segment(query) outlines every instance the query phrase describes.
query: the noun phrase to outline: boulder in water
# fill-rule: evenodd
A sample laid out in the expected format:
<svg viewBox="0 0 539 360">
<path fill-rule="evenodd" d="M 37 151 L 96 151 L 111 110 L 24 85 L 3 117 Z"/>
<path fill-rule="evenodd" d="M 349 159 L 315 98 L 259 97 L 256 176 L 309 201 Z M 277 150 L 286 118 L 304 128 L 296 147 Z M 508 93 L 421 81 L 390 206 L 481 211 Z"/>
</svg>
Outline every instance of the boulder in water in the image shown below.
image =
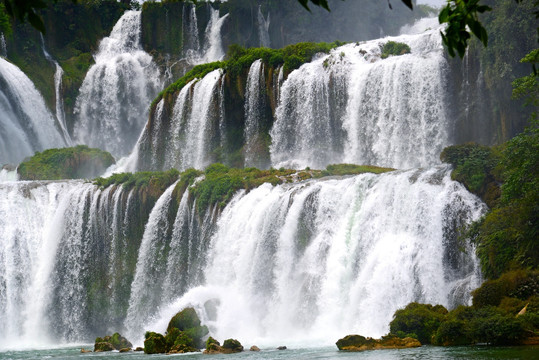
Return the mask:
<svg viewBox="0 0 539 360">
<path fill-rule="evenodd" d="M 250 351 L 252 351 L 256 352 L 260 351 L 260 347 L 259 349 L 256 345 L 254 345 L 250 347 Z"/>
<path fill-rule="evenodd" d="M 135 347 L 137 348 L 133 351 L 138 352 L 144 351 L 144 348 L 140 347 Z"/>
<path fill-rule="evenodd" d="M 129 352 L 132 350 L 130 347 L 126 347 L 128 348 L 123 348 L 119 350 L 120 353 Z"/>
<path fill-rule="evenodd" d="M 277 347 L 277 350 L 285 350 L 288 348 L 285 346 L 281 346 Z"/>
<path fill-rule="evenodd" d="M 93 351 L 83 348 L 81 348 L 81 353 L 90 353 Z"/>
<path fill-rule="evenodd" d="M 195 352 L 199 351 L 196 347 L 193 339 L 187 335 L 187 333 L 176 328 L 172 328 L 172 330 L 165 335 L 166 346 L 168 353 L 180 353 Z"/>
<path fill-rule="evenodd" d="M 367 350 L 390 349 L 396 349 L 407 348 L 420 347 L 421 343 L 416 339 L 408 337 L 402 338 L 392 335 L 385 336 L 380 339 L 366 338 L 360 335 L 350 335 L 338 340 L 336 344 L 339 350 L 348 351 L 362 351 Z"/>
<path fill-rule="evenodd" d="M 119 334 L 117 332 L 112 335 L 108 335 L 102 338 L 98 337 L 97 339 L 96 337 L 94 348 L 96 347 L 98 343 L 108 343 L 112 345 L 112 349 L 110 350 L 120 350 L 124 348 L 132 348 L 133 345 L 124 337 Z M 111 351 L 109 350 L 101 350 L 104 351 Z M 96 351 L 95 348 L 94 351 Z"/>
<path fill-rule="evenodd" d="M 222 346 L 224 354 L 225 353 L 234 353 L 241 352 L 243 351 L 243 347 L 239 341 L 235 339 L 228 339 L 226 340 L 225 340 Z"/>
<path fill-rule="evenodd" d="M 108 342 L 103 341 L 101 342 L 96 342 L 94 346 L 94 352 L 105 352 L 114 350 L 114 348 L 112 344 Z"/>
<path fill-rule="evenodd" d="M 186 333 L 184 334 L 189 337 L 193 340 L 192 346 L 196 348 L 201 348 L 204 346 L 204 342 L 202 340 L 209 332 L 207 326 L 202 326 L 199 318 L 194 308 L 186 308 L 174 315 L 170 321 L 167 327 L 167 333 L 171 333 L 174 328 Z"/>
<path fill-rule="evenodd" d="M 166 342 L 165 337 L 161 334 L 153 332 L 146 332 L 145 336 L 144 347 L 144 352 L 147 354 L 151 354 L 166 353 Z"/>
</svg>

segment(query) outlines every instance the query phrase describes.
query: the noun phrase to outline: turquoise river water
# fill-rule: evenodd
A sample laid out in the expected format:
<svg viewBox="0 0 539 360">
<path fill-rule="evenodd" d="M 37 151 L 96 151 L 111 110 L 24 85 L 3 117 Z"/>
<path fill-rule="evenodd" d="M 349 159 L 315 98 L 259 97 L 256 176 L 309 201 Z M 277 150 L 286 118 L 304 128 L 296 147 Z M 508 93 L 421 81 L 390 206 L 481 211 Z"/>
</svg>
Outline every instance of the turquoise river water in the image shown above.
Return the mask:
<svg viewBox="0 0 539 360">
<path fill-rule="evenodd" d="M 412 349 L 367 351 L 359 353 L 340 352 L 334 347 L 279 350 L 270 349 L 257 352 L 246 351 L 238 354 L 224 355 L 181 354 L 175 355 L 146 355 L 140 352 L 122 353 L 117 352 L 101 353 L 80 353 L 80 346 L 66 348 L 22 351 L 12 351 L 0 352 L 0 359 L 4 360 L 11 359 L 25 359 L 65 359 L 90 360 L 113 359 L 117 360 L 146 359 L 168 359 L 176 357 L 182 360 L 188 360 L 209 359 L 213 360 L 266 359 L 270 360 L 283 359 L 325 359 L 406 360 L 429 359 L 437 360 L 454 359 L 471 359 L 475 360 L 500 359 L 522 359 L 529 360 L 539 359 L 539 346 L 517 347 L 490 347 L 484 346 L 450 347 L 446 348 L 442 347 L 424 346 L 420 348 Z M 85 348 L 91 348 L 91 345 L 86 345 Z"/>
</svg>

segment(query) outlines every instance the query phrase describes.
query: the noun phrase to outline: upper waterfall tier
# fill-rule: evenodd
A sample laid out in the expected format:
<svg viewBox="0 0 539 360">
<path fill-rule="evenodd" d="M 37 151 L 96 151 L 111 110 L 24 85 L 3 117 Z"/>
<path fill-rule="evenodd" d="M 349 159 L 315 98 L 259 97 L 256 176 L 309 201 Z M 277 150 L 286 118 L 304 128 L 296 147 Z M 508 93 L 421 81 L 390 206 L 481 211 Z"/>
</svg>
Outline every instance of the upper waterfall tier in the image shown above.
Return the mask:
<svg viewBox="0 0 539 360">
<path fill-rule="evenodd" d="M 319 55 L 292 72 L 268 56 L 256 59 L 239 73 L 230 64 L 234 59 L 222 64 L 224 75 L 219 86 L 212 86 L 213 95 L 190 90 L 216 80 L 213 72 L 202 79 L 196 78 L 170 96 L 163 97 L 151 113 L 145 135 L 139 142 L 139 169 L 166 169 L 173 165 L 183 169 L 205 165 L 195 159 L 203 157 L 228 163 L 235 166 L 282 167 L 301 169 L 306 167 L 323 168 L 332 163 L 355 163 L 397 168 L 409 168 L 439 164 L 438 156 L 442 149 L 454 141 L 456 129 L 456 119 L 450 118 L 449 67 L 445 58 L 438 28 L 416 34 L 385 38 L 362 43 L 348 44 Z M 190 123 L 204 121 L 215 141 L 188 150 L 186 155 L 180 141 L 192 141 L 187 127 L 177 126 L 178 122 Z M 382 58 L 381 49 L 389 41 L 405 43 L 412 49 L 410 54 Z M 216 111 L 215 116 L 202 118 L 195 113 L 186 111 L 179 113 L 177 108 L 194 109 L 202 106 Z M 169 162 L 171 158 L 183 158 L 182 162 Z M 217 117 L 221 123 L 217 128 Z"/>
<path fill-rule="evenodd" d="M 141 25 L 141 11 L 126 11 L 114 27 L 109 37 L 104 38 L 100 43 L 99 50 L 94 57 L 96 62 L 87 73 L 76 101 L 76 119 L 74 129 L 74 141 L 106 150 L 117 156 L 127 155 L 133 148 L 147 119 L 148 113 L 148 105 L 161 87 L 160 73 L 151 56 L 142 50 L 140 41 Z"/>
<path fill-rule="evenodd" d="M 19 68 L 0 57 L 0 165 L 8 163 L 17 163 L 21 161 L 27 156 L 32 155 L 36 151 L 41 151 L 48 148 L 65 146 L 65 142 L 61 134 L 53 116 L 46 106 L 43 98 L 32 82 Z"/>
</svg>

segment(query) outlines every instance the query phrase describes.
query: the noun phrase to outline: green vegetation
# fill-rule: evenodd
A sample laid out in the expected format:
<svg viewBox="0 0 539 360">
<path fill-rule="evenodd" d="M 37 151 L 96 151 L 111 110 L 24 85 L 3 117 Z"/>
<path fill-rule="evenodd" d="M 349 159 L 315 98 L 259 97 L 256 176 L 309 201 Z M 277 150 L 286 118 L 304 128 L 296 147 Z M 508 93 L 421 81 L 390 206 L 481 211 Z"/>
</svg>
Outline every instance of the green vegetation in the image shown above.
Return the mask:
<svg viewBox="0 0 539 360">
<path fill-rule="evenodd" d="M 407 44 L 393 41 L 388 41 L 382 46 L 381 51 L 381 58 L 384 59 L 390 56 L 398 56 L 410 53 L 411 51 L 410 47 Z"/>
<path fill-rule="evenodd" d="M 6 13 L 6 9 L 4 3 L 0 3 L 0 33 L 2 33 L 6 36 L 10 36 L 12 32 L 12 30 L 10 20 L 8 14 Z"/>
<path fill-rule="evenodd" d="M 196 352 L 205 345 L 202 340 L 208 333 L 208 329 L 205 325 L 201 326 L 200 319 L 193 308 L 186 308 L 174 315 L 167 327 L 167 332 L 165 336 L 154 332 L 145 332 L 144 352 L 148 354 L 165 353 L 177 353 Z"/>
<path fill-rule="evenodd" d="M 132 344 L 127 339 L 116 332 L 112 336 L 108 335 L 103 338 L 99 337 L 95 338 L 94 352 L 98 349 L 101 351 L 110 351 L 114 349 L 119 350 L 126 348 L 132 348 Z"/>
<path fill-rule="evenodd" d="M 168 187 L 177 180 L 180 174 L 178 170 L 174 169 L 162 172 L 148 172 L 126 173 L 122 173 L 114 174 L 107 178 L 102 178 L 100 177 L 93 180 L 94 184 L 102 188 L 106 188 L 112 185 L 117 185 L 121 184 L 125 189 L 140 188 L 148 188 L 161 193 Z"/>
<path fill-rule="evenodd" d="M 368 165 L 342 164 L 334 164 L 327 166 L 326 170 L 322 171 L 321 174 L 323 176 L 332 176 L 355 175 L 365 173 L 370 173 L 379 174 L 395 170 L 391 168 L 385 168 Z"/>
<path fill-rule="evenodd" d="M 417 339 L 423 344 L 430 344 L 432 336 L 433 336 L 448 312 L 446 308 L 440 305 L 433 306 L 428 304 L 421 304 L 414 302 L 409 304 L 403 309 L 397 310 L 394 315 L 394 317 L 390 324 L 390 333 L 398 336 L 402 338 L 409 337 Z"/>
<path fill-rule="evenodd" d="M 180 91 L 183 87 L 194 79 L 201 79 L 209 73 L 217 69 L 224 67 L 225 63 L 223 62 L 214 62 L 210 63 L 202 64 L 196 66 L 188 72 L 182 77 L 159 93 L 159 95 L 153 100 L 152 105 L 153 107 L 163 96 L 170 95 L 177 91 Z"/>
<path fill-rule="evenodd" d="M 306 169 L 302 171 L 297 171 L 283 168 L 279 169 L 261 170 L 254 168 L 230 168 L 220 163 L 216 163 L 209 166 L 204 172 L 205 178 L 190 188 L 191 193 L 195 196 L 197 203 L 197 209 L 202 212 L 211 205 L 217 205 L 223 208 L 236 192 L 241 189 L 248 191 L 259 186 L 264 183 L 269 183 L 276 185 L 281 183 L 335 175 L 339 176 L 348 175 L 354 175 L 364 173 L 381 173 L 393 170 L 394 169 L 381 168 L 370 166 L 363 166 L 347 164 L 333 165 L 329 165 L 326 170 L 314 170 Z M 196 176 L 194 171 L 190 169 L 191 179 Z"/>
<path fill-rule="evenodd" d="M 435 306 L 422 304 L 412 303 L 405 308 L 397 311 L 390 325 L 390 333 L 401 337 L 408 336 L 417 337 L 423 344 L 428 343 L 445 346 L 452 345 L 468 345 L 478 343 L 486 343 L 494 345 L 509 345 L 526 344 L 539 336 L 539 271 L 514 271 L 506 274 L 496 281 L 488 281 L 473 292 L 473 306 L 460 306 L 449 312 L 439 304 Z"/>
<path fill-rule="evenodd" d="M 469 191 L 474 193 L 483 199 L 489 207 L 493 207 L 497 204 L 500 194 L 500 189 L 499 184 L 501 175 L 499 165 L 501 154 L 497 148 L 493 148 L 473 143 L 466 143 L 466 144 L 450 146 L 445 148 L 439 156 L 442 161 L 453 165 L 454 169 L 451 174 L 451 178 L 462 183 Z"/>
<path fill-rule="evenodd" d="M 20 164 L 17 170 L 19 175 L 22 180 L 53 180 L 68 179 L 91 178 L 102 173 L 111 165 L 115 163 L 114 158 L 107 152 L 97 149 L 88 147 L 84 145 L 77 145 L 79 146 L 69 148 L 49 149 L 42 152 L 36 152 L 32 157 L 27 159 Z"/>
<path fill-rule="evenodd" d="M 343 45 L 344 43 L 338 41 L 331 43 L 311 43 L 305 42 L 287 46 L 281 49 L 259 48 L 244 48 L 238 45 L 231 45 L 227 55 L 227 60 L 198 65 L 175 82 L 162 91 L 152 102 L 153 107 L 165 96 L 170 95 L 180 90 L 187 84 L 194 79 L 201 79 L 210 72 L 219 68 L 223 69 L 226 74 L 234 80 L 248 70 L 254 61 L 261 59 L 265 64 L 274 68 L 282 65 L 285 71 L 289 72 L 300 67 L 304 63 L 311 61 L 313 56 L 318 53 L 327 53 L 334 48 Z"/>
</svg>

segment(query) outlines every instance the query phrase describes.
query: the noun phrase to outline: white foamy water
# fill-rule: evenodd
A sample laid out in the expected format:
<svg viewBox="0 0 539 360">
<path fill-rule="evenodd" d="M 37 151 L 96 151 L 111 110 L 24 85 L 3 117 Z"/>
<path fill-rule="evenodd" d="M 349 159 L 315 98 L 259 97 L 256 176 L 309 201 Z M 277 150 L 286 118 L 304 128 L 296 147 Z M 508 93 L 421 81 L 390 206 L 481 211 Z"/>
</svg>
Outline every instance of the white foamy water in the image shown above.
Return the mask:
<svg viewBox="0 0 539 360">
<path fill-rule="evenodd" d="M 17 164 L 27 156 L 33 155 L 35 151 L 41 151 L 45 149 L 65 146 L 65 141 L 56 125 L 54 117 L 48 109 L 43 98 L 30 79 L 17 67 L 4 59 L 0 57 L 0 165 L 8 163 Z"/>
<path fill-rule="evenodd" d="M 282 86 L 275 122 L 272 131 L 271 159 L 274 167 L 285 167 L 302 168 L 307 167 L 322 168 L 331 163 L 358 163 L 400 168 L 407 168 L 437 164 L 440 151 L 449 144 L 452 130 L 447 118 L 445 79 L 447 64 L 444 56 L 438 29 L 423 32 L 419 35 L 404 35 L 342 46 L 291 73 Z M 390 40 L 407 43 L 411 49 L 411 54 L 380 59 L 382 45 Z"/>
<path fill-rule="evenodd" d="M 101 41 L 98 52 L 94 57 L 96 62 L 89 70 L 85 78 L 76 101 L 74 135 L 75 141 L 106 150 L 110 152 L 117 157 L 125 156 L 132 150 L 148 118 L 148 109 L 151 102 L 162 86 L 160 73 L 151 56 L 142 50 L 140 41 L 141 25 L 141 11 L 127 11 L 118 21 L 110 35 Z"/>
</svg>

